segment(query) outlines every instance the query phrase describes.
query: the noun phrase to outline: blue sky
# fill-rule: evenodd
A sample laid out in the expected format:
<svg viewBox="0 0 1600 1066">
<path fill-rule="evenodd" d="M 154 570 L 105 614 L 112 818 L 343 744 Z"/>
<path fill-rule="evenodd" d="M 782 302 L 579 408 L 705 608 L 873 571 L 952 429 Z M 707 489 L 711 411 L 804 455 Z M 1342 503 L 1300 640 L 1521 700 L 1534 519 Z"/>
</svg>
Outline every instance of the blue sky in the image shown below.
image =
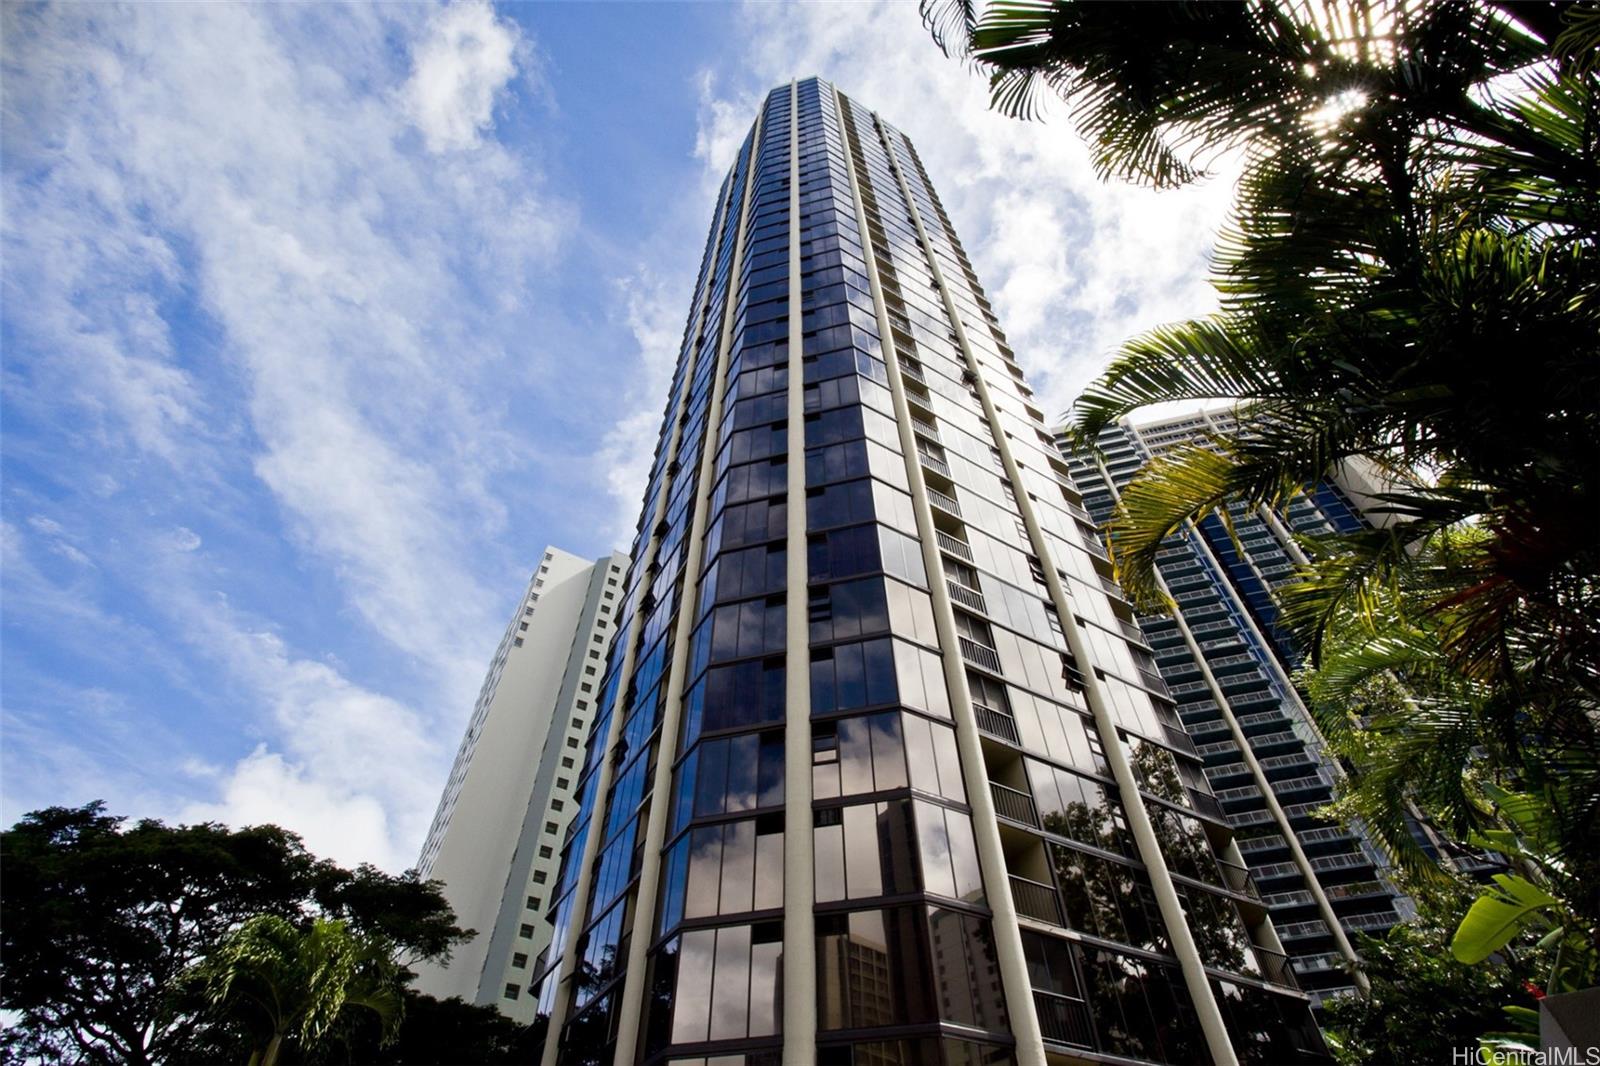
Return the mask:
<svg viewBox="0 0 1600 1066">
<path fill-rule="evenodd" d="M 3 288 L 0 292 L 0 818 L 101 797 L 126 815 L 288 825 L 321 854 L 400 869 L 413 862 L 497 636 L 546 543 L 593 556 L 628 544 L 716 185 L 765 90 L 796 75 L 823 74 L 914 138 L 1036 389 L 1059 412 L 1127 333 L 1215 306 L 1204 278 L 1207 249 L 1226 212 L 1226 178 L 1175 194 L 1099 184 L 1065 123 L 1021 124 L 987 112 L 983 83 L 937 51 L 908 4 L 457 4 L 3 6 Z"/>
</svg>

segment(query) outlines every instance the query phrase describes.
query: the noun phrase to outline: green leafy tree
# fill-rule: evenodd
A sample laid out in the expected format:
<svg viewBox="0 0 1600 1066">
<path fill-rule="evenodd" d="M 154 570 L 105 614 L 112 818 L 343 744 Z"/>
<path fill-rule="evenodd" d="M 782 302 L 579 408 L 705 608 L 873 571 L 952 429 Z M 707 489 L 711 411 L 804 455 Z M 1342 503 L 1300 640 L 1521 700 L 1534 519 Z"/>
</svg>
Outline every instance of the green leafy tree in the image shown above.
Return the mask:
<svg viewBox="0 0 1600 1066">
<path fill-rule="evenodd" d="M 370 1011 L 381 1023 L 379 1047 L 392 1043 L 401 1022 L 406 971 L 396 962 L 392 946 L 381 937 L 356 935 L 345 921 L 315 918 L 308 925 L 293 923 L 274 915 L 258 915 L 228 934 L 180 978 L 211 1006 L 213 1017 L 244 1034 L 249 1066 L 277 1066 L 285 1042 L 307 1050 L 319 1048 L 350 1011 Z"/>
<path fill-rule="evenodd" d="M 399 1066 L 456 1066 L 465 1062 L 482 1066 L 537 1062 L 542 1054 L 546 1026 L 538 1024 L 522 1026 L 492 1007 L 466 1003 L 456 996 L 442 1001 L 407 988 L 399 1028 L 386 1044 L 382 1018 L 370 1012 L 354 1012 L 313 1050 L 287 1049 L 280 1063 L 304 1063 L 308 1066 Z"/>
<path fill-rule="evenodd" d="M 1409 885 L 1420 909 L 1417 917 L 1378 936 L 1356 935 L 1355 942 L 1371 985 L 1370 997 L 1342 997 L 1323 1006 L 1323 1025 L 1337 1060 L 1344 1066 L 1365 1066 L 1370 1063 L 1450 1062 L 1453 1051 L 1472 1046 L 1480 1035 L 1504 1025 L 1506 1004 L 1529 1010 L 1536 1005 L 1533 982 L 1539 970 L 1535 958 L 1500 956 L 1482 965 L 1466 966 L 1451 955 L 1450 946 L 1460 914 L 1468 906 L 1469 888 L 1456 882 Z"/>
<path fill-rule="evenodd" d="M 1600 248 L 1600 10 L 1594 5 L 1441 0 L 1320 4 L 1074 3 L 1061 0 L 923 0 L 923 14 L 939 43 L 989 76 L 997 110 L 1032 118 L 1046 93 L 1063 98 L 1102 175 L 1168 188 L 1202 179 L 1222 155 L 1243 159 L 1233 216 L 1212 261 L 1220 313 L 1155 329 L 1128 342 L 1069 413 L 1068 435 L 1087 450 L 1114 420 L 1155 402 L 1230 401 L 1238 425 L 1147 465 L 1125 490 L 1107 533 L 1120 581 L 1141 605 L 1160 604 L 1154 560 L 1164 541 L 1214 513 L 1232 533 L 1228 504 L 1274 508 L 1354 465 L 1375 472 L 1387 488 L 1378 502 L 1394 521 L 1350 535 L 1300 541 L 1311 561 L 1280 595 L 1282 618 L 1309 651 L 1308 691 L 1336 748 L 1366 774 L 1340 801 L 1420 874 L 1406 820 L 1416 804 L 1459 842 L 1501 851 L 1514 866 L 1473 903 L 1448 943 L 1396 945 L 1434 953 L 1415 983 L 1446 988 L 1508 953 L 1552 952 L 1552 981 L 1590 980 L 1600 900 L 1600 556 Z M 1525 1030 L 1527 1004 L 1505 1004 Z"/>
<path fill-rule="evenodd" d="M 0 836 L 5 888 L 0 894 L 0 1008 L 14 1012 L 18 1021 L 4 1032 L 5 1045 L 20 1055 L 87 1063 L 149 1063 L 202 1061 L 209 1037 L 206 1005 L 187 994 L 177 979 L 244 922 L 264 914 L 302 927 L 316 918 L 344 921 L 351 932 L 380 937 L 394 946 L 398 963 L 440 957 L 471 934 L 459 928 L 437 885 L 364 867 L 352 872 L 311 856 L 295 835 L 272 825 L 236 830 L 213 824 L 171 827 L 149 819 L 129 826 L 97 802 L 78 808 L 51 808 L 31 813 Z"/>
</svg>

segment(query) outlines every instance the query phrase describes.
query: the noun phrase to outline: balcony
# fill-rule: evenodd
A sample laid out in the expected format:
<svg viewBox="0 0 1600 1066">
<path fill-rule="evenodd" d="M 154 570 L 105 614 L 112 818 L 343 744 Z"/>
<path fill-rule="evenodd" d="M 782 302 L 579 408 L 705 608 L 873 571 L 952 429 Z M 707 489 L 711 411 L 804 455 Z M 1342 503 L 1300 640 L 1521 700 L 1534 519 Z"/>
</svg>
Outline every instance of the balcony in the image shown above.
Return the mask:
<svg viewBox="0 0 1600 1066">
<path fill-rule="evenodd" d="M 1186 787 L 1185 791 L 1187 795 L 1190 807 L 1194 812 L 1217 822 L 1226 822 L 1226 816 L 1218 800 L 1220 793 L 1215 796 L 1195 788 Z"/>
<path fill-rule="evenodd" d="M 1340 885 L 1324 886 L 1324 891 L 1329 900 L 1367 898 L 1385 895 L 1389 893 L 1388 889 L 1381 881 L 1370 881 L 1356 882 Z"/>
<path fill-rule="evenodd" d="M 946 533 L 935 530 L 936 542 L 939 548 L 968 562 L 972 562 L 973 558 L 970 546 L 966 543 Z"/>
<path fill-rule="evenodd" d="M 962 514 L 958 502 L 952 497 L 927 485 L 926 492 L 931 505 L 957 518 L 961 518 Z"/>
<path fill-rule="evenodd" d="M 1327 871 L 1369 868 L 1373 866 L 1372 860 L 1364 854 L 1358 853 L 1342 853 L 1312 858 L 1310 863 L 1314 869 L 1320 871 Z"/>
<path fill-rule="evenodd" d="M 1163 729 L 1165 737 L 1173 748 L 1191 755 L 1198 755 L 1199 751 L 1188 733 L 1180 727 L 1164 722 Z"/>
<path fill-rule="evenodd" d="M 997 816 L 1033 828 L 1040 828 L 1035 806 L 1029 793 L 991 781 L 991 792 Z"/>
<path fill-rule="evenodd" d="M 1253 950 L 1261 969 L 1264 979 L 1274 984 L 1295 989 L 1299 987 L 1286 954 L 1260 945 L 1253 945 Z"/>
<path fill-rule="evenodd" d="M 1019 915 L 1050 924 L 1059 926 L 1064 924 L 1060 911 L 1058 896 L 1053 886 L 1013 875 L 1009 879 L 1013 901 Z"/>
<path fill-rule="evenodd" d="M 1034 990 L 1033 996 L 1043 1038 L 1048 1043 L 1072 1047 L 1095 1048 L 1090 1012 L 1082 999 Z"/>
<path fill-rule="evenodd" d="M 983 732 L 1013 744 L 1021 743 L 1014 718 L 1008 714 L 994 709 L 980 703 L 974 702 L 973 707 L 976 725 Z"/>
<path fill-rule="evenodd" d="M 952 579 L 947 579 L 947 588 L 950 596 L 956 603 L 981 614 L 987 614 L 986 602 L 980 593 L 963 585 Z"/>
<path fill-rule="evenodd" d="M 932 424 L 911 415 L 911 420 L 913 431 L 935 442 L 939 442 L 940 440 L 937 430 Z"/>
<path fill-rule="evenodd" d="M 1342 970 L 1344 963 L 1343 957 L 1336 953 L 1325 953 L 1320 955 L 1303 956 L 1295 958 L 1292 963 L 1294 971 L 1301 974 L 1328 973 Z"/>
<path fill-rule="evenodd" d="M 1345 916 L 1341 916 L 1340 920 L 1345 930 L 1356 931 L 1386 930 L 1400 923 L 1400 919 L 1398 914 L 1391 910 Z"/>
<path fill-rule="evenodd" d="M 1001 674 L 1001 663 L 996 649 L 980 643 L 964 636 L 957 636 L 961 655 L 964 660 L 997 675 Z"/>
<path fill-rule="evenodd" d="M 922 451 L 918 451 L 919 461 L 923 466 L 948 479 L 953 477 L 950 468 L 944 459 Z"/>
<path fill-rule="evenodd" d="M 1256 899 L 1260 899 L 1260 894 L 1251 872 L 1248 868 L 1224 859 L 1217 857 L 1216 862 L 1227 887 L 1234 892 Z"/>
<path fill-rule="evenodd" d="M 902 359 L 899 364 L 902 375 L 925 385 L 926 383 L 926 378 L 921 368 L 908 360 Z"/>
<path fill-rule="evenodd" d="M 1261 836 L 1237 839 L 1238 848 L 1243 854 L 1252 855 L 1287 848 L 1287 842 L 1281 834 L 1271 833 Z"/>
</svg>

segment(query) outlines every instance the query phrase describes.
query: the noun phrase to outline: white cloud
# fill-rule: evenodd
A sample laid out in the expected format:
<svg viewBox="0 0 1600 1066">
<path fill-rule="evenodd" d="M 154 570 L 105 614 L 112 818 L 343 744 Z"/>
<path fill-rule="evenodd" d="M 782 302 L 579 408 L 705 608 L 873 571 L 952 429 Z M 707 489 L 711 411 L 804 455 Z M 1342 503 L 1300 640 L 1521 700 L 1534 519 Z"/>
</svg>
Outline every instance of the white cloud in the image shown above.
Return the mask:
<svg viewBox="0 0 1600 1066">
<path fill-rule="evenodd" d="M 661 412 L 676 364 L 689 292 L 678 280 L 658 277 L 650 268 L 641 266 L 633 278 L 614 284 L 615 295 L 625 303 L 627 324 L 638 346 L 641 373 L 629 382 L 616 409 L 623 414 L 605 435 L 595 461 L 615 507 L 607 535 L 614 544 L 631 546 L 662 420 Z"/>
<path fill-rule="evenodd" d="M 196 623 L 190 635 L 208 654 L 216 656 L 269 708 L 274 741 L 259 744 L 230 769 L 217 773 L 218 800 L 185 805 L 178 816 L 186 821 L 215 820 L 237 825 L 275 823 L 300 833 L 313 853 L 348 864 L 368 861 L 394 871 L 414 864 L 437 795 L 436 755 L 427 723 L 413 708 L 355 684 L 327 664 L 294 657 L 276 634 L 250 627 L 221 604 L 190 603 L 186 613 Z"/>
<path fill-rule="evenodd" d="M 85 488 L 207 509 L 267 533 L 280 522 L 296 565 L 334 580 L 352 621 L 388 644 L 372 658 L 412 673 L 415 707 L 389 699 L 325 664 L 291 654 L 265 621 L 226 621 L 195 641 L 229 644 L 219 657 L 238 684 L 218 705 L 265 745 L 228 771 L 220 800 L 204 809 L 244 819 L 285 821 L 259 804 L 276 794 L 298 827 L 339 858 L 405 865 L 416 856 L 455 737 L 503 620 L 486 585 L 523 546 L 497 543 L 508 522 L 495 483 L 516 461 L 524 428 L 506 424 L 506 382 L 524 382 L 542 358 L 525 282 L 553 262 L 573 219 L 525 158 L 484 135 L 517 70 L 518 34 L 486 5 L 467 3 L 434 12 L 415 6 L 77 6 L 5 8 L 6 258 L 29 269 L 5 271 L 6 316 L 26 345 L 6 358 L 8 405 L 93 439 L 109 469 Z M 249 572 L 256 560 L 201 560 L 199 536 L 174 513 L 143 526 L 123 502 L 128 540 L 197 561 L 190 570 L 160 574 L 127 568 L 153 602 L 204 601 L 232 570 Z M 78 551 L 56 534 L 52 551 Z"/>
<path fill-rule="evenodd" d="M 414 50 L 412 75 L 401 91 L 409 113 L 422 133 L 431 152 L 477 147 L 480 133 L 492 125 L 496 99 L 517 72 L 514 60 L 519 34 L 514 24 L 498 19 L 489 3 L 461 0 L 433 15 L 427 37 Z"/>
</svg>

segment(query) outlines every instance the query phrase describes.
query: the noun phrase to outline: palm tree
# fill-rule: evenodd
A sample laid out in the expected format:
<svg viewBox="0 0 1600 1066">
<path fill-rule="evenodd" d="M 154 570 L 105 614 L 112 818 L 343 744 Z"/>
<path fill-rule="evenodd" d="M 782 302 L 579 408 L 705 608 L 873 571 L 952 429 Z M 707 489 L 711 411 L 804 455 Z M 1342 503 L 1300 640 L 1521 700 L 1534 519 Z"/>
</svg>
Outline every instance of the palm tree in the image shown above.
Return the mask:
<svg viewBox="0 0 1600 1066">
<path fill-rule="evenodd" d="M 250 1050 L 247 1066 L 275 1066 L 286 1040 L 307 1051 L 317 1046 L 355 1009 L 370 1011 L 381 1021 L 384 1042 L 393 1039 L 401 1020 L 406 976 L 387 944 L 377 938 L 354 935 L 344 921 L 317 918 L 303 928 L 275 915 L 260 915 L 244 923 L 189 972 L 187 983 L 208 1001 L 220 1019 L 244 1031 Z"/>
<path fill-rule="evenodd" d="M 1224 152 L 1245 158 L 1233 216 L 1213 261 L 1220 313 L 1152 330 L 1128 342 L 1068 415 L 1068 434 L 1087 449 L 1111 422 L 1148 404 L 1175 400 L 1232 402 L 1238 428 L 1152 462 L 1130 484 L 1107 531 L 1121 582 L 1138 602 L 1156 604 L 1155 555 L 1165 539 L 1230 502 L 1276 507 L 1351 463 L 1370 463 L 1389 483 L 1381 504 L 1397 521 L 1383 528 L 1303 545 L 1312 562 L 1283 596 L 1284 615 L 1319 665 L 1336 642 L 1348 668 L 1358 650 L 1421 677 L 1426 661 L 1436 684 L 1393 721 L 1420 757 L 1430 735 L 1460 745 L 1435 750 L 1431 775 L 1450 818 L 1464 827 L 1482 810 L 1460 785 L 1468 765 L 1553 798 L 1567 856 L 1600 855 L 1600 536 L 1600 248 L 1600 88 L 1594 71 L 1600 24 L 1594 5 L 1362 2 L 1339 4 L 1069 3 L 1052 0 L 924 0 L 923 14 L 939 43 L 990 76 L 995 107 L 1020 118 L 1035 115 L 1046 91 L 1064 99 L 1102 174 L 1166 187 L 1199 180 Z M 1399 606 L 1414 625 L 1403 638 L 1384 626 Z M 1600 916 L 1600 887 L 1590 880 L 1581 907 Z"/>
</svg>

